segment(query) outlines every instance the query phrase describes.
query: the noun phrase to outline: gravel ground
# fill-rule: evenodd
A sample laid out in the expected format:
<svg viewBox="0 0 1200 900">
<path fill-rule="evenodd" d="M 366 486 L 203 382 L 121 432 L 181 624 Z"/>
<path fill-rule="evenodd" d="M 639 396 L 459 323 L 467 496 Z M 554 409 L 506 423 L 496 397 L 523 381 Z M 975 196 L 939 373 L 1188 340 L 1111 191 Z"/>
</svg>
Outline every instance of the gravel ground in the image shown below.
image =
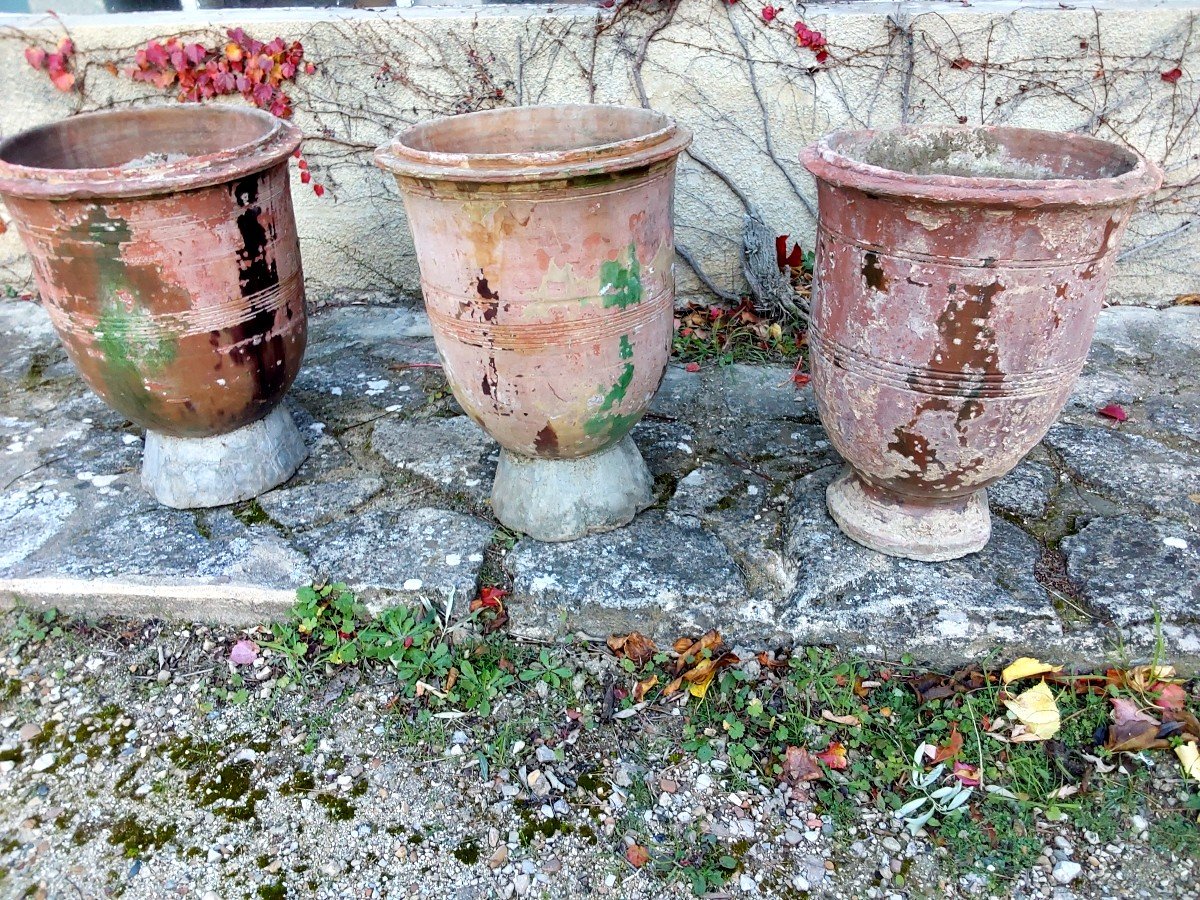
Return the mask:
<svg viewBox="0 0 1200 900">
<path fill-rule="evenodd" d="M 703 764 L 680 748 L 681 716 L 677 707 L 586 726 L 603 697 L 588 696 L 615 673 L 615 659 L 602 653 L 580 654 L 572 681 L 553 694 L 543 684 L 505 696 L 486 720 L 452 711 L 423 724 L 413 720 L 391 677 L 378 670 L 349 670 L 281 691 L 276 667 L 260 656 L 243 702 L 220 697 L 236 632 L 210 626 L 106 621 L 0 651 L 0 897 L 21 897 L 376 898 L 593 897 L 664 898 L 693 896 L 688 881 L 627 863 L 624 852 L 636 832 L 652 835 L 653 851 L 685 858 L 705 834 L 714 837 L 736 865 L 720 896 L 894 898 L 925 897 L 1170 898 L 1196 895 L 1197 862 L 1149 846 L 1146 820 L 1131 816 L 1121 837 L 1109 843 L 1061 824 L 1039 823 L 1044 850 L 1038 864 L 1012 881 L 988 884 L 987 872 L 955 872 L 946 849 L 907 832 L 860 794 L 857 821 L 836 823 L 809 794 L 734 773 L 719 757 Z M 1159 753 L 1149 766 L 1175 767 L 1173 755 Z M 0 621 L 0 636 L 11 630 L 12 615 Z"/>
</svg>

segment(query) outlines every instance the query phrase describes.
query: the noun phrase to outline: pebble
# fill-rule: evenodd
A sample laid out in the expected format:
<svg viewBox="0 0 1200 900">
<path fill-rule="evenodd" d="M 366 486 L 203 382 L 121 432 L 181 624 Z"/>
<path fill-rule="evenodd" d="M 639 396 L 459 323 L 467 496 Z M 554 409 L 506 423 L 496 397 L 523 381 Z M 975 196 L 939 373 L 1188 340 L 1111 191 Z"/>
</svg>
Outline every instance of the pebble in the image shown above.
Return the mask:
<svg viewBox="0 0 1200 900">
<path fill-rule="evenodd" d="M 53 766 L 56 760 L 55 754 L 51 753 L 45 753 L 37 758 L 33 763 L 31 768 L 35 772 L 42 772 Z"/>
<path fill-rule="evenodd" d="M 1060 884 L 1068 884 L 1080 875 L 1082 868 L 1080 864 L 1071 860 L 1060 860 L 1054 867 L 1052 873 L 1054 880 Z"/>
<path fill-rule="evenodd" d="M 889 835 L 883 838 L 881 842 L 882 846 L 891 853 L 900 853 L 902 850 L 902 846 L 896 838 Z"/>
</svg>

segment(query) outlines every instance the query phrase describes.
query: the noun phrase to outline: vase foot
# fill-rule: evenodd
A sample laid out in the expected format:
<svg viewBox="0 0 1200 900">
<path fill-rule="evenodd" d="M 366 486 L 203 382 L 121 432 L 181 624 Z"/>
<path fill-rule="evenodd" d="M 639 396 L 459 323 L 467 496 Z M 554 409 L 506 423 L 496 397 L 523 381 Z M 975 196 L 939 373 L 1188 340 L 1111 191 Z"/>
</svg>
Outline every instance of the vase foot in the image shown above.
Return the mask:
<svg viewBox="0 0 1200 900">
<path fill-rule="evenodd" d="M 147 431 L 142 468 L 142 486 L 162 504 L 177 509 L 204 508 L 229 504 L 251 499 L 282 483 L 292 476 L 307 456 L 307 448 L 289 412 L 281 404 L 264 418 L 227 434 L 204 438 L 180 438 Z"/>
<path fill-rule="evenodd" d="M 611 530 L 627 524 L 652 502 L 653 480 L 634 442 L 628 435 L 616 445 L 599 453 L 578 459 L 533 459 L 502 451 L 492 491 L 492 506 L 497 519 L 508 528 L 524 533 L 537 540 L 553 542 L 570 541 L 592 533 Z"/>
<path fill-rule="evenodd" d="M 990 538 L 991 529 L 986 492 L 982 489 L 952 503 L 925 504 L 866 485 L 847 467 L 827 488 L 826 496 L 829 512 L 843 533 L 855 541 L 871 549 L 893 556 L 922 561 L 942 561 L 958 558 L 981 550 Z"/>
</svg>

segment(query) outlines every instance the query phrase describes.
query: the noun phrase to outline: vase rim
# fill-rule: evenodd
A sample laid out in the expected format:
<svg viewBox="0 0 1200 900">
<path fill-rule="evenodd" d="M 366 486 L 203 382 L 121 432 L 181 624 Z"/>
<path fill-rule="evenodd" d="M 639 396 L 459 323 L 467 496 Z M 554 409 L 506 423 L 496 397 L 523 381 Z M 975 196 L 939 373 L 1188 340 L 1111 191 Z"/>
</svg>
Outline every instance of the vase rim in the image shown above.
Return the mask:
<svg viewBox="0 0 1200 900">
<path fill-rule="evenodd" d="M 829 133 L 801 151 L 801 162 L 818 180 L 872 194 L 930 202 L 1021 207 L 1052 206 L 1123 206 L 1155 192 L 1162 183 L 1162 169 L 1139 153 L 1117 143 L 1082 134 L 1006 126 L 912 125 L 883 129 L 846 130 Z"/>
<path fill-rule="evenodd" d="M 298 127 L 260 109 L 222 104 L 206 105 L 171 105 L 157 104 L 80 114 L 23 131 L 0 142 L 0 195 L 49 200 L 123 199 L 158 196 L 212 186 L 260 172 L 283 161 L 299 147 L 303 135 Z M 128 165 L 153 155 L 165 157 L 134 166 Z M 47 165 L 49 155 L 59 165 Z"/>
<path fill-rule="evenodd" d="M 691 143 L 692 133 L 664 113 L 643 108 L 600 104 L 552 104 L 510 107 L 436 118 L 407 128 L 375 151 L 376 164 L 400 177 L 434 181 L 500 183 L 532 182 L 614 174 L 673 159 Z"/>
</svg>

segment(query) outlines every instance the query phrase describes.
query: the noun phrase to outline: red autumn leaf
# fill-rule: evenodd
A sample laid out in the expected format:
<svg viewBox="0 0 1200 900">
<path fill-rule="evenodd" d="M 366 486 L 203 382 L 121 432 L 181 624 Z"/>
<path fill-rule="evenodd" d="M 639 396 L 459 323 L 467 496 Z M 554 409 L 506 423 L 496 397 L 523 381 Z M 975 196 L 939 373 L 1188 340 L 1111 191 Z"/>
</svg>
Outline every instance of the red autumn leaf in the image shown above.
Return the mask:
<svg viewBox="0 0 1200 900">
<path fill-rule="evenodd" d="M 1181 68 L 1177 66 L 1165 72 L 1161 73 L 1161 79 L 1167 83 L 1174 84 L 1179 81 L 1183 74 Z"/>
<path fill-rule="evenodd" d="M 317 197 L 321 197 L 325 193 L 325 189 L 323 185 L 319 184 L 315 184 L 313 187 L 313 191 Z"/>
<path fill-rule="evenodd" d="M 963 739 L 957 728 L 957 723 L 951 723 L 951 733 L 945 744 L 939 746 L 931 762 L 934 764 L 945 762 L 954 758 L 961 752 L 963 744 Z"/>
<path fill-rule="evenodd" d="M 628 862 L 635 868 L 640 868 L 646 865 L 650 859 L 648 851 L 644 846 L 637 844 L 628 846 L 625 852 L 625 856 Z"/>
<path fill-rule="evenodd" d="M 788 267 L 795 269 L 802 267 L 803 263 L 803 251 L 799 244 L 795 245 L 789 254 L 787 250 L 787 242 L 790 235 L 778 235 L 776 239 L 776 245 L 777 265 L 782 272 Z"/>
<path fill-rule="evenodd" d="M 507 590 L 490 585 L 486 585 L 480 588 L 479 595 L 479 599 L 482 605 L 490 607 L 497 607 L 502 605 L 500 601 L 509 593 Z"/>
<path fill-rule="evenodd" d="M 832 742 L 827 749 L 817 754 L 817 758 L 826 764 L 830 769 L 841 770 L 848 767 L 847 750 L 845 746 L 838 742 Z"/>
<path fill-rule="evenodd" d="M 1170 683 L 1158 683 L 1151 688 L 1158 691 L 1159 695 L 1154 701 L 1154 705 L 1164 710 L 1178 711 L 1184 708 L 1186 693 L 1181 685 Z"/>
<path fill-rule="evenodd" d="M 794 784 L 817 780 L 823 777 L 823 772 L 809 753 L 807 749 L 789 745 L 786 749 L 782 766 L 784 778 Z"/>
<path fill-rule="evenodd" d="M 34 68 L 39 70 L 45 68 L 46 51 L 37 47 L 29 47 L 23 52 L 28 63 Z"/>
<path fill-rule="evenodd" d="M 951 69 L 964 70 L 971 68 L 974 64 L 972 61 L 964 57 L 960 57 L 951 62 Z"/>
<path fill-rule="evenodd" d="M 1097 410 L 1099 415 L 1112 419 L 1118 422 L 1123 422 L 1127 420 L 1128 416 L 1125 410 L 1119 404 L 1109 404 Z"/>
<path fill-rule="evenodd" d="M 700 367 L 699 363 L 695 362 L 688 362 L 685 367 L 685 371 L 691 373 L 695 373 L 700 371 Z"/>
<path fill-rule="evenodd" d="M 777 17 L 778 10 L 771 5 L 767 5 L 762 8 L 761 14 L 764 21 L 768 23 L 772 22 Z"/>
<path fill-rule="evenodd" d="M 311 180 L 311 173 L 307 171 L 302 171 L 300 174 L 300 179 L 303 184 L 308 184 Z"/>
<path fill-rule="evenodd" d="M 305 70 L 306 74 L 311 75 L 316 72 L 316 66 L 311 63 L 306 63 Z"/>
<path fill-rule="evenodd" d="M 156 68 L 165 68 L 169 61 L 168 52 L 163 46 L 156 41 L 150 41 L 144 49 L 139 51 L 136 57 L 139 63 L 144 62 Z"/>
<path fill-rule="evenodd" d="M 60 70 L 51 73 L 50 78 L 55 87 L 62 92 L 69 92 L 75 83 L 75 75 L 68 71 Z"/>
<path fill-rule="evenodd" d="M 829 57 L 826 49 L 827 41 L 821 32 L 811 29 L 802 22 L 797 21 L 794 26 L 798 44 L 802 47 L 812 50 L 816 53 L 816 61 L 821 64 Z"/>
</svg>

